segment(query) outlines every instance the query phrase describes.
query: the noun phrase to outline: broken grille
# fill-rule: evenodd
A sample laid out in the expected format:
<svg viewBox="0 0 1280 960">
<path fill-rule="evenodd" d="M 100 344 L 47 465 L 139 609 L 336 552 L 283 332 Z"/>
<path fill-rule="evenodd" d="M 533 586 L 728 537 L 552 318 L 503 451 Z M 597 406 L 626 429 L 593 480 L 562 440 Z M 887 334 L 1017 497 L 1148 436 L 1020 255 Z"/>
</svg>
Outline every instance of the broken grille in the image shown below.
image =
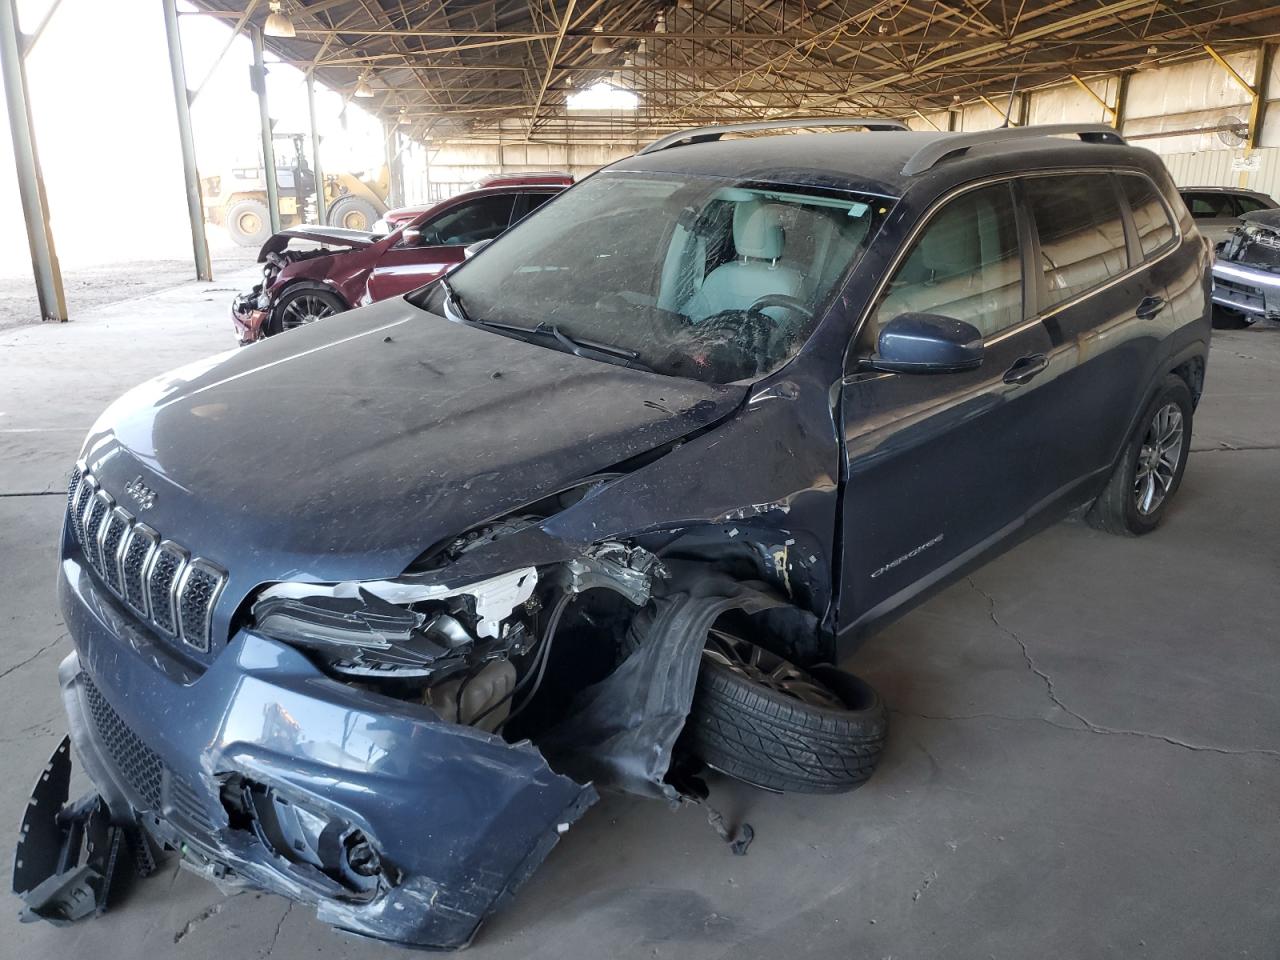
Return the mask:
<svg viewBox="0 0 1280 960">
<path fill-rule="evenodd" d="M 211 646 L 212 612 L 226 580 L 226 572 L 206 559 L 192 557 L 181 545 L 161 538 L 155 530 L 135 518 L 102 489 L 83 463 L 79 463 L 71 474 L 67 497 L 69 529 L 97 577 L 137 615 L 168 637 L 178 639 L 191 648 L 207 654 Z"/>
</svg>

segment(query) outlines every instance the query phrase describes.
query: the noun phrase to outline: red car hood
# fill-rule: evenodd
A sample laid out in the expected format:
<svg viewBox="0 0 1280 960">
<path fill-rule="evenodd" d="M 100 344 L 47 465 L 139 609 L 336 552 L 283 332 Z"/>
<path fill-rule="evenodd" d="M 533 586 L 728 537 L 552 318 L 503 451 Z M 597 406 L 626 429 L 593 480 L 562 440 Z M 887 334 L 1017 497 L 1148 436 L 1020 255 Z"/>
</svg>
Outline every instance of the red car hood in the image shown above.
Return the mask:
<svg viewBox="0 0 1280 960">
<path fill-rule="evenodd" d="M 285 249 L 291 240 L 300 239 L 339 245 L 355 249 L 367 247 L 384 238 L 385 235 L 338 227 L 307 225 L 286 228 L 275 234 L 265 242 L 259 253 L 258 262 L 265 262 L 269 253 L 277 253 Z"/>
</svg>

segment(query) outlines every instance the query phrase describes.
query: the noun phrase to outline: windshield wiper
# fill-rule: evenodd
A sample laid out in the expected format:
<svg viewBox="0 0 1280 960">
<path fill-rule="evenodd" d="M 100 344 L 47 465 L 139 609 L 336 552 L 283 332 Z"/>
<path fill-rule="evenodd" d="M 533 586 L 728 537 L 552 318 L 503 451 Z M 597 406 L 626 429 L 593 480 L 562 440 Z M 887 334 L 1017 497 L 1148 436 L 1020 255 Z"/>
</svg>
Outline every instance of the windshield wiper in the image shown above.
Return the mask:
<svg viewBox="0 0 1280 960">
<path fill-rule="evenodd" d="M 640 361 L 638 352 L 596 341 L 572 337 L 559 329 L 557 325 L 541 322 L 529 331 L 535 334 L 549 335 L 567 350 L 577 356 L 620 363 L 622 365 L 653 372 L 652 368 Z"/>
<path fill-rule="evenodd" d="M 446 297 L 446 303 L 452 307 L 460 319 L 469 323 L 473 322 L 464 307 L 461 300 L 452 287 L 448 280 L 446 275 L 441 275 L 438 281 Z"/>
<path fill-rule="evenodd" d="M 596 341 L 571 337 L 555 325 L 542 322 L 530 327 L 482 319 L 475 319 L 463 316 L 464 320 L 473 325 L 508 333 L 527 342 L 536 337 L 552 339 L 561 349 L 580 357 L 598 360 L 648 372 L 654 372 L 652 368 L 639 359 L 638 353 L 624 348 Z M 451 297 L 456 307 L 460 306 L 455 297 Z"/>
</svg>

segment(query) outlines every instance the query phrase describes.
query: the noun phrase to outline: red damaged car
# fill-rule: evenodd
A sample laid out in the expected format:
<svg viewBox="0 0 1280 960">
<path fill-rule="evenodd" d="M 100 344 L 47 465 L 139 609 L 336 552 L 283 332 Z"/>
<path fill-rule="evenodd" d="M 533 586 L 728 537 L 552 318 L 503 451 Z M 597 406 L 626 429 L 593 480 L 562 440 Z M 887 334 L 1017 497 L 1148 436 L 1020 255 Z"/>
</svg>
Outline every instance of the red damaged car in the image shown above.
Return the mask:
<svg viewBox="0 0 1280 960">
<path fill-rule="evenodd" d="M 264 265 L 262 282 L 232 302 L 232 318 L 236 334 L 243 345 L 352 308 L 406 293 L 427 283 L 465 259 L 465 248 L 478 242 L 493 239 L 564 189 L 566 183 L 512 183 L 504 181 L 447 199 L 418 213 L 409 223 L 386 235 L 334 227 L 302 225 L 279 231 L 264 244 L 257 260 Z M 290 246 L 297 241 L 304 242 L 298 249 Z"/>
<path fill-rule="evenodd" d="M 563 172 L 529 172 L 491 174 L 482 178 L 471 185 L 472 192 L 483 188 L 503 186 L 545 186 L 549 185 L 565 187 L 573 185 L 574 179 L 571 174 Z M 436 204 L 428 204 L 401 207 L 390 210 L 371 227 L 375 233 L 388 233 L 407 224 L 423 213 L 435 209 Z"/>
</svg>

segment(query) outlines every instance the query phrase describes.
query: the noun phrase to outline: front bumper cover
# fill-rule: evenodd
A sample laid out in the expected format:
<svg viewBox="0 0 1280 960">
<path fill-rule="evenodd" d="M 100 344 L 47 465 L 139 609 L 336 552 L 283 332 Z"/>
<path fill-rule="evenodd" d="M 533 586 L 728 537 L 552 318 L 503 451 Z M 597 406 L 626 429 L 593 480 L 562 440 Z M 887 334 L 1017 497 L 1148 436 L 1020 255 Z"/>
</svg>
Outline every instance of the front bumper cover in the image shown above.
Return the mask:
<svg viewBox="0 0 1280 960">
<path fill-rule="evenodd" d="M 1280 275 L 1248 264 L 1218 259 L 1212 266 L 1213 281 L 1212 300 L 1215 304 L 1255 317 L 1280 317 Z"/>
<path fill-rule="evenodd" d="M 181 851 L 188 864 L 220 884 L 265 889 L 314 906 L 320 919 L 348 932 L 417 947 L 448 949 L 467 945 L 483 920 L 533 872 L 563 833 L 597 798 L 594 789 L 553 772 L 531 744 L 511 744 L 471 728 L 440 722 L 430 710 L 356 690 L 326 678 L 299 651 L 244 630 L 206 672 L 186 683 L 165 662 L 162 646 L 140 647 L 113 604 L 74 560 L 63 560 L 60 588 L 63 614 L 77 649 L 61 663 L 59 676 L 77 755 L 117 821 L 139 824 L 158 842 Z M 310 817 L 358 835 L 376 855 L 377 881 L 370 890 L 345 889 L 340 878 L 273 846 L 270 825 L 247 821 L 226 800 L 229 785 L 247 785 Z"/>
</svg>

